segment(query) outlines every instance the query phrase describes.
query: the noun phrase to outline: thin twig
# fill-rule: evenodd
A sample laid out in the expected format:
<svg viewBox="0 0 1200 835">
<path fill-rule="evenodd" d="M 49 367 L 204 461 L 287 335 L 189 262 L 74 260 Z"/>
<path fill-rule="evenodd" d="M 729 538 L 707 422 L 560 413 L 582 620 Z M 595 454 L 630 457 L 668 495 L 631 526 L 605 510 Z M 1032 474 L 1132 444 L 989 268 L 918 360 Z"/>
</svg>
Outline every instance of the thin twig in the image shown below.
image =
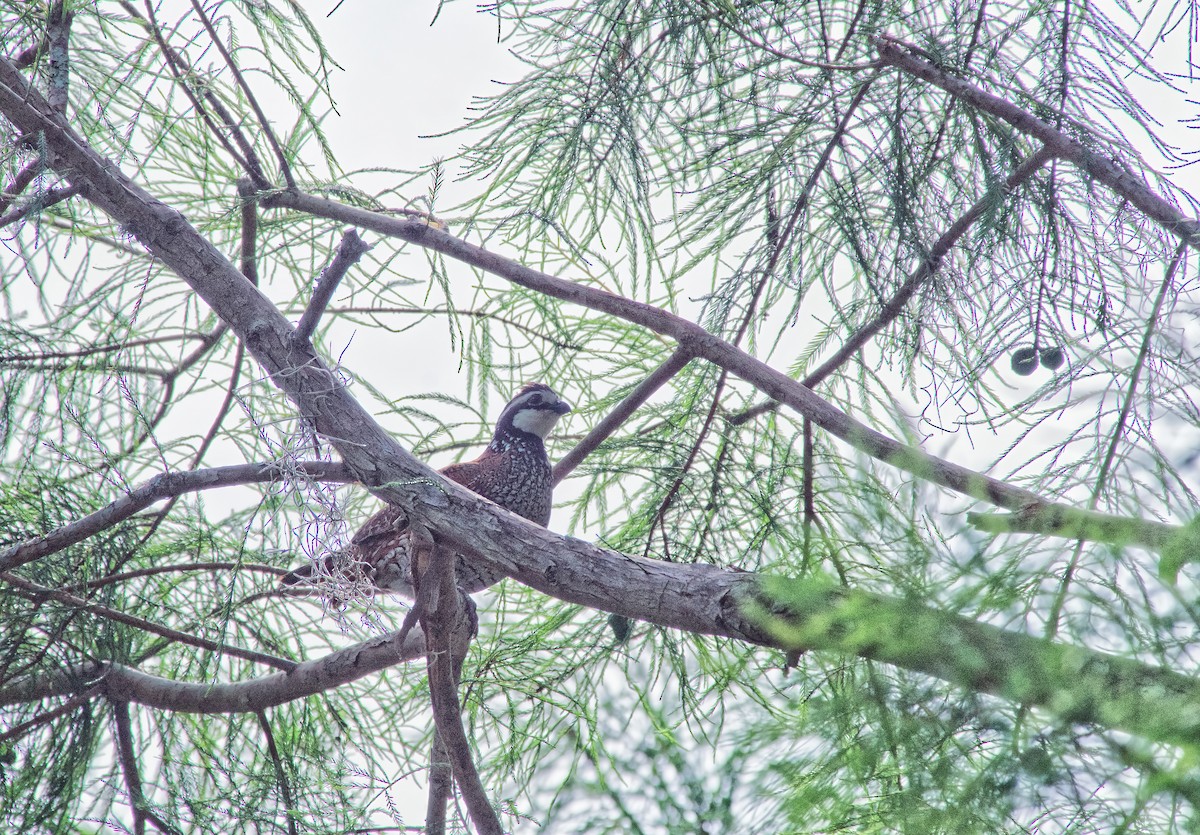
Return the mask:
<svg viewBox="0 0 1200 835">
<path fill-rule="evenodd" d="M 24 579 L 10 572 L 0 572 L 0 579 L 19 590 L 24 595 L 35 599 L 51 599 L 82 611 L 94 614 L 105 619 L 125 624 L 177 642 L 221 654 L 227 655 L 289 671 L 297 667 L 297 662 L 186 633 L 146 619 L 94 603 L 61 590 L 52 589 Z"/>
<path fill-rule="evenodd" d="M 4 212 L 13 201 L 36 179 L 38 175 L 46 169 L 46 164 L 43 159 L 37 158 L 28 163 L 14 175 L 13 179 L 0 195 L 0 213 Z"/>
<path fill-rule="evenodd" d="M 348 482 L 354 480 L 348 469 L 340 463 L 317 461 L 288 463 L 286 469 L 270 463 L 236 465 L 193 471 L 160 474 L 102 509 L 43 535 L 14 544 L 0 551 L 0 571 L 8 571 L 32 561 L 60 551 L 118 523 L 156 502 L 183 493 L 228 486 L 276 481 L 295 473 L 320 481 Z"/>
<path fill-rule="evenodd" d="M 336 288 L 348 271 L 370 248 L 352 228 L 345 232 L 336 250 L 334 258 L 321 273 L 309 304 L 296 327 L 294 338 L 305 343 L 310 342 L 320 319 L 333 295 Z"/>
<path fill-rule="evenodd" d="M 84 591 L 134 579 L 168 573 L 183 573 L 195 571 L 252 571 L 281 577 L 287 574 L 287 570 L 274 566 L 262 564 L 227 561 L 209 561 L 159 565 L 111 574 L 66 587 L 73 591 Z"/>
<path fill-rule="evenodd" d="M 1116 424 L 1113 428 L 1107 450 L 1092 490 L 1087 511 L 1094 511 L 1105 486 L 1129 417 L 1154 334 L 1160 325 L 1159 315 L 1186 249 L 1186 242 L 1181 241 L 1165 272 L 1151 311 L 1146 320 L 1146 326 L 1139 352 L 1135 361 Z M 1062 610 L 1080 560 L 1082 556 L 1085 539 L 1081 537 L 1076 543 L 1071 559 L 1065 569 L 1047 618 L 1046 638 L 1053 639 L 1058 632 Z M 1169 559 L 1170 563 L 1179 563 L 1178 557 L 1170 554 Z M 1174 571 L 1178 570 L 1179 565 L 1174 565 Z"/>
<path fill-rule="evenodd" d="M 196 339 L 207 341 L 210 336 L 206 333 L 184 333 L 176 335 L 168 335 L 135 339 L 117 343 L 110 343 L 67 351 L 49 351 L 33 353 L 0 354 L 0 364 L 6 364 L 10 362 L 35 361 L 47 361 L 55 359 L 84 358 L 97 354 L 118 352 L 134 347 Z"/>
<path fill-rule="evenodd" d="M 539 339 L 564 350 L 577 351 L 583 350 L 583 346 L 554 338 L 518 321 L 490 311 L 475 309 L 439 307 L 391 306 L 336 306 L 328 308 L 328 312 L 340 314 L 364 314 L 378 317 L 382 314 L 408 314 L 427 315 L 448 314 L 495 321 L 520 331 L 531 337 Z"/>
<path fill-rule="evenodd" d="M 295 808 L 289 784 L 268 718 L 265 711 L 260 710 L 255 712 L 266 741 L 269 755 L 273 763 L 277 781 L 284 804 L 288 830 L 289 835 L 297 835 L 298 831 L 294 812 Z"/>
<path fill-rule="evenodd" d="M 271 146 L 275 153 L 288 188 L 295 190 L 296 185 L 288 162 L 271 126 L 250 87 L 246 82 L 239 68 L 216 31 L 207 14 L 196 0 L 192 0 L 191 4 L 226 64 L 233 74 L 237 84 L 242 90 L 255 114 Z"/>
<path fill-rule="evenodd" d="M 637 386 L 554 466 L 551 483 L 556 486 L 564 479 L 592 452 L 612 434 L 663 385 L 676 375 L 693 358 L 689 352 L 679 348 Z"/>
<path fill-rule="evenodd" d="M 73 185 L 59 189 L 51 189 L 41 194 L 36 195 L 24 205 L 0 216 L 0 229 L 12 224 L 28 216 L 45 210 L 78 194 L 81 190 L 81 186 Z"/>
<path fill-rule="evenodd" d="M 135 22 L 139 23 L 150 32 L 158 45 L 171 72 L 214 137 L 248 175 L 259 189 L 268 189 L 272 186 L 254 149 L 243 133 L 239 121 L 235 120 L 213 91 L 205 90 L 199 96 L 193 88 L 189 80 L 194 72 L 184 59 L 167 43 L 156 18 L 152 0 L 144 0 L 148 17 L 143 17 L 128 0 L 123 0 L 120 4 Z M 215 113 L 238 146 L 234 147 L 210 114 L 210 110 Z"/>
<path fill-rule="evenodd" d="M 39 714 L 31 719 L 14 726 L 0 734 L 0 744 L 18 739 L 35 728 L 48 723 L 70 712 L 99 695 L 101 689 L 99 685 L 94 685 L 84 690 L 57 707 Z"/>
</svg>

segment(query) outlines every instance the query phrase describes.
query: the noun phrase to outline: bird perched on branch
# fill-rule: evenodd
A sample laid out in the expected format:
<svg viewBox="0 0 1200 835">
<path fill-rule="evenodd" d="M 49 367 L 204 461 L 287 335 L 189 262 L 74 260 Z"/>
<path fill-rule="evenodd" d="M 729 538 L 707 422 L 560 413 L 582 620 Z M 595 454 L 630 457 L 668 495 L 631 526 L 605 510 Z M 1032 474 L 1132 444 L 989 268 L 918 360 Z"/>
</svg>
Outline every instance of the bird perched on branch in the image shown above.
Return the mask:
<svg viewBox="0 0 1200 835">
<path fill-rule="evenodd" d="M 481 455 L 472 461 L 453 464 L 439 470 L 442 475 L 538 525 L 548 525 L 552 504 L 551 468 L 543 443 L 561 416 L 571 411 L 571 405 L 543 383 L 530 383 L 521 388 L 503 410 L 497 422 L 493 438 Z M 374 589 L 414 597 L 408 520 L 403 510 L 390 504 L 371 517 L 357 532 L 348 546 L 320 560 L 294 570 L 280 580 L 285 585 L 333 583 L 343 587 L 365 583 Z M 503 575 L 472 564 L 460 554 L 457 559 L 457 584 L 467 593 L 475 593 L 499 581 Z"/>
</svg>

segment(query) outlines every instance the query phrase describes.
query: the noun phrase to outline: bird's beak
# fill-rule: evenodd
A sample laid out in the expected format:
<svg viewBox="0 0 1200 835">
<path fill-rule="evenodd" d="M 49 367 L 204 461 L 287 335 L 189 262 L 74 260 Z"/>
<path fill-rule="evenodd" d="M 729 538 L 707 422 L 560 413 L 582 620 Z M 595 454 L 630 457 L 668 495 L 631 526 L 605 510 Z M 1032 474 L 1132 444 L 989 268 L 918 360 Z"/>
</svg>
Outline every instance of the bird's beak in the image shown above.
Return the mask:
<svg viewBox="0 0 1200 835">
<path fill-rule="evenodd" d="M 553 411 L 560 415 L 564 415 L 572 411 L 572 407 L 570 403 L 564 400 L 560 399 L 553 408 Z"/>
</svg>

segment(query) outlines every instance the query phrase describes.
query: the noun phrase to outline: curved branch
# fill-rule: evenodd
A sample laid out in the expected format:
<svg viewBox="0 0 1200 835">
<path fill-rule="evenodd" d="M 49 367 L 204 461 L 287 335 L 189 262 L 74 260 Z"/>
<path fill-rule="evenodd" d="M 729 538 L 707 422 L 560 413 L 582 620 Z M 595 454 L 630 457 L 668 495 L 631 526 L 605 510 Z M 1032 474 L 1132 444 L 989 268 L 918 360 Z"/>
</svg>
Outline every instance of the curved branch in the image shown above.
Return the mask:
<svg viewBox="0 0 1200 835">
<path fill-rule="evenodd" d="M 300 663 L 290 670 L 234 683 L 182 682 L 146 673 L 118 663 L 87 663 L 48 674 L 32 675 L 0 689 L 0 706 L 35 701 L 77 692 L 98 684 L 108 697 L 172 711 L 192 713 L 253 713 L 338 687 L 394 665 L 425 656 L 425 639 L 421 630 L 402 630 L 358 643 L 317 659 Z"/>
<path fill-rule="evenodd" d="M 8 571 L 32 561 L 60 551 L 120 522 L 158 501 L 185 493 L 227 486 L 277 481 L 293 474 L 324 481 L 349 482 L 355 480 L 349 469 L 340 463 L 311 461 L 280 464 L 260 463 L 228 466 L 208 469 L 160 474 L 104 508 L 44 535 L 20 542 L 0 551 L 0 572 Z"/>
<path fill-rule="evenodd" d="M 1042 142 L 1053 155 L 1069 161 L 1131 203 L 1173 235 L 1177 236 L 1191 247 L 1200 250 L 1200 221 L 1186 216 L 1177 208 L 1147 186 L 1134 174 L 1113 161 L 1089 150 L 1082 144 L 1027 111 L 964 80 L 953 77 L 937 66 L 909 52 L 908 45 L 894 38 L 882 36 L 873 39 L 881 61 L 942 89 L 956 98 L 1009 123 L 1017 130 Z"/>
</svg>

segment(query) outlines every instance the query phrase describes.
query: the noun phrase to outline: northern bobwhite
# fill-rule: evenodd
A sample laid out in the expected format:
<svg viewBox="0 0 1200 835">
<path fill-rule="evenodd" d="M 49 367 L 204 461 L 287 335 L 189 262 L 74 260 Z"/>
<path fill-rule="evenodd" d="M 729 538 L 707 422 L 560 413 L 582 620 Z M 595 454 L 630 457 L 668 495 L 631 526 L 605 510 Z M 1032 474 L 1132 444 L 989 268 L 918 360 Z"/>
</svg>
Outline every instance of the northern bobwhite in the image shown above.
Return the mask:
<svg viewBox="0 0 1200 835">
<path fill-rule="evenodd" d="M 571 411 L 571 405 L 543 383 L 530 383 L 521 388 L 501 412 L 490 444 L 476 460 L 450 465 L 438 471 L 444 476 L 542 527 L 548 524 L 552 505 L 551 467 L 543 443 L 561 416 Z M 317 583 L 322 577 L 336 583 L 366 582 L 378 590 L 414 597 L 410 563 L 408 520 L 401 509 L 389 504 L 369 519 L 357 532 L 348 546 L 324 558 L 320 567 L 316 562 L 294 570 L 281 579 L 283 584 Z M 498 582 L 504 576 L 474 565 L 459 555 L 457 559 L 457 578 L 460 588 L 472 594 Z"/>
</svg>

